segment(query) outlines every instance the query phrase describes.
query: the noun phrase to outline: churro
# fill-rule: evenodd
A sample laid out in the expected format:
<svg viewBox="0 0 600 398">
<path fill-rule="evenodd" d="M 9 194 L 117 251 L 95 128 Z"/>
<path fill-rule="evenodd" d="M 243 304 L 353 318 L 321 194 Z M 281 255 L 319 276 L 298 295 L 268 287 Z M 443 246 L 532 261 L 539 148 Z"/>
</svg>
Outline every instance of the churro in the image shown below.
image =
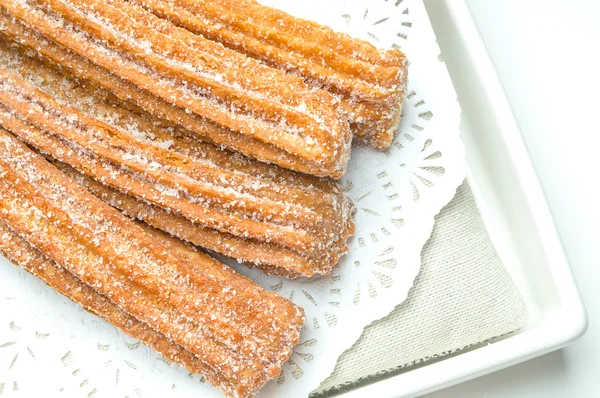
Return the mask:
<svg viewBox="0 0 600 398">
<path fill-rule="evenodd" d="M 89 312 L 102 318 L 120 329 L 125 333 L 151 347 L 169 360 L 182 366 L 191 372 L 201 374 L 210 382 L 217 385 L 222 383 L 218 374 L 206 366 L 192 353 L 173 343 L 169 339 L 125 312 L 113 303 L 51 260 L 36 249 L 10 229 L 4 222 L 0 220 L 0 253 L 6 257 L 12 262 L 39 278 L 52 288 L 80 305 Z"/>
<path fill-rule="evenodd" d="M 196 356 L 202 365 L 213 371 L 207 375 L 230 396 L 251 397 L 270 379 L 278 375 L 282 364 L 289 357 L 292 348 L 298 341 L 303 318 L 302 310 L 287 300 L 263 289 L 248 279 L 237 274 L 228 267 L 182 243 L 137 225 L 74 182 L 6 131 L 0 129 L 0 219 L 15 233 L 57 264 L 99 293 L 121 309 Z"/>
<path fill-rule="evenodd" d="M 0 124 L 31 145 L 55 159 L 72 167 L 60 166 L 106 202 L 132 216 L 194 244 L 272 273 L 292 277 L 328 274 L 347 249 L 346 239 L 353 233 L 352 205 L 338 185 L 327 180 L 299 174 L 253 161 L 190 138 L 189 133 L 175 125 L 169 125 L 148 115 L 142 115 L 122 107 L 111 94 L 80 82 L 22 54 L 22 47 L 0 43 Z"/>
<path fill-rule="evenodd" d="M 271 147 L 291 156 L 290 164 L 298 160 L 304 161 L 306 171 L 316 175 L 329 175 L 336 178 L 343 175 L 349 159 L 351 132 L 347 122 L 340 113 L 338 100 L 326 91 L 310 87 L 300 78 L 264 65 L 257 61 L 178 27 L 132 4 L 119 0 L 89 0 L 73 2 L 65 0 L 32 1 L 0 0 L 0 6 L 5 12 L 5 18 L 10 15 L 72 52 L 108 70 L 121 79 L 147 91 L 187 112 L 225 128 L 233 137 L 226 142 L 233 148 L 251 156 L 257 156 L 257 152 L 265 152 L 271 162 L 277 163 L 277 156 L 263 147 Z M 257 150 L 250 145 L 236 145 L 238 136 L 248 137 L 265 144 Z"/>
<path fill-rule="evenodd" d="M 397 129 L 402 109 L 403 99 L 406 88 L 408 63 L 403 53 L 398 49 L 380 50 L 368 43 L 334 31 L 328 27 L 292 16 L 282 11 L 262 5 L 254 0 L 127 0 L 141 6 L 154 14 L 190 31 L 254 58 L 258 59 L 273 67 L 302 76 L 305 80 L 317 87 L 326 89 L 341 97 L 344 111 L 358 137 L 379 148 L 389 147 Z"/>
</svg>

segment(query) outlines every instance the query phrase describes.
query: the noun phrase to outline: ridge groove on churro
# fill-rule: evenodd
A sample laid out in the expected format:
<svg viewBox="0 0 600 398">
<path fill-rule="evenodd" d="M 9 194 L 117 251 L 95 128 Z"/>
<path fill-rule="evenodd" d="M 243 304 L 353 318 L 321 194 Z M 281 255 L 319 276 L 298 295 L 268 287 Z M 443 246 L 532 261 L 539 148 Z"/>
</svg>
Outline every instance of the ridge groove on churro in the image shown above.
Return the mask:
<svg viewBox="0 0 600 398">
<path fill-rule="evenodd" d="M 169 360 L 182 366 L 191 372 L 203 374 L 208 381 L 215 385 L 220 386 L 225 391 L 233 391 L 235 387 L 207 366 L 195 355 L 170 341 L 169 339 L 125 312 L 105 297 L 99 294 L 89 286 L 49 259 L 10 229 L 4 222 L 0 220 L 0 254 L 4 255 L 12 262 L 39 278 L 55 290 L 79 304 L 89 312 L 111 323 L 132 337 L 151 347 Z"/>
<path fill-rule="evenodd" d="M 0 47 L 0 124 L 39 150 L 75 169 L 61 167 L 108 203 L 130 215 L 197 245 L 260 267 L 266 271 L 292 277 L 328 274 L 347 249 L 346 240 L 353 232 L 352 205 L 338 185 L 329 181 L 295 173 L 253 161 L 189 138 L 181 128 L 120 107 L 111 94 L 80 82 L 22 54 L 23 47 L 3 43 Z M 98 185 L 84 174 L 103 183 Z"/>
<path fill-rule="evenodd" d="M 379 148 L 389 148 L 398 126 L 406 87 L 408 62 L 401 50 L 393 49 L 380 51 L 369 43 L 332 30 L 316 23 L 291 16 L 279 10 L 262 5 L 254 0 L 126 0 L 144 7 L 158 16 L 166 19 L 181 27 L 282 70 L 297 74 L 316 87 L 326 89 L 340 96 L 344 112 L 352 123 L 353 131 L 362 139 Z"/>
<path fill-rule="evenodd" d="M 302 310 L 287 300 L 263 289 L 248 279 L 237 274 L 228 267 L 184 244 L 136 224 L 94 196 L 29 149 L 12 135 L 0 129 L 0 219 L 17 235 L 131 316 L 144 323 L 179 346 L 197 356 L 202 366 L 211 370 L 207 375 L 231 396 L 251 397 L 270 379 L 276 376 L 298 340 L 303 318 Z"/>
<path fill-rule="evenodd" d="M 192 138 L 235 149 L 247 155 L 268 163 L 274 163 L 286 168 L 315 175 L 331 175 L 338 178 L 343 174 L 343 170 L 332 164 L 317 164 L 290 154 L 270 144 L 264 143 L 251 137 L 236 133 L 210 121 L 199 117 L 190 112 L 186 112 L 183 108 L 177 107 L 128 82 L 117 77 L 107 70 L 96 65 L 84 58 L 48 40 L 38 32 L 26 26 L 20 21 L 13 18 L 0 9 L 0 31 L 12 40 L 22 44 L 35 51 L 35 56 L 42 55 L 48 60 L 68 71 L 78 78 L 88 81 L 94 85 L 106 89 L 123 101 L 129 101 L 145 111 L 186 128 Z"/>
<path fill-rule="evenodd" d="M 65 0 L 32 1 L 0 0 L 0 7 L 10 14 L 62 46 L 110 71 L 117 76 L 189 112 L 223 126 L 235 133 L 261 141 L 320 168 L 314 174 L 338 177 L 344 173 L 349 157 L 351 134 L 348 124 L 341 116 L 338 100 L 326 91 L 311 88 L 299 78 L 264 65 L 257 61 L 175 26 L 132 4 L 117 0 L 106 1 L 90 0 L 73 2 Z M 246 153 L 247 147 L 233 147 Z M 275 158 L 267 160 L 276 162 Z"/>
</svg>

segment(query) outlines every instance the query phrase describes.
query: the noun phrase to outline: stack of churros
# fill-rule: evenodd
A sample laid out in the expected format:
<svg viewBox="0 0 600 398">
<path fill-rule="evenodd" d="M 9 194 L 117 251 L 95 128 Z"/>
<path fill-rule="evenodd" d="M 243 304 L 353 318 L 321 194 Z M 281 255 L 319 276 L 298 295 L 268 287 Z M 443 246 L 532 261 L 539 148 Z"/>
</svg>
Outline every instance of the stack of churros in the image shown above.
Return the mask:
<svg viewBox="0 0 600 398">
<path fill-rule="evenodd" d="M 196 140 L 183 128 L 125 108 L 108 92 L 77 81 L 67 73 L 63 74 L 23 54 L 26 50 L 18 45 L 0 44 L 0 125 L 36 149 L 62 164 L 58 166 L 105 201 L 130 215 L 196 245 L 261 268 L 268 272 L 291 277 L 329 274 L 346 249 L 346 241 L 353 231 L 352 214 L 353 206 L 338 185 L 328 180 L 295 173 L 270 165 L 260 163 Z"/>
<path fill-rule="evenodd" d="M 377 148 L 384 149 L 389 147 L 395 135 L 401 115 L 404 95 L 406 90 L 408 61 L 402 52 L 396 49 L 379 51 L 370 44 L 356 40 L 318 24 L 293 17 L 279 10 L 263 6 L 253 0 L 131 0 L 154 14 L 190 31 L 254 58 L 258 59 L 275 68 L 301 76 L 306 82 L 314 87 L 327 90 L 340 98 L 342 111 L 351 123 L 352 130 L 359 138 L 368 142 Z"/>
<path fill-rule="evenodd" d="M 399 122 L 407 78 L 407 60 L 399 50 L 380 51 L 369 44 L 249 0 L 234 1 L 151 0 L 0 0 L 0 252 L 62 293 L 192 372 L 199 372 L 231 397 L 253 397 L 267 381 L 277 376 L 299 338 L 304 312 L 288 300 L 267 291 L 196 248 L 228 257 L 268 273 L 290 278 L 327 276 L 348 250 L 347 241 L 354 232 L 354 205 L 335 181 L 346 173 L 353 135 L 381 149 L 390 146 Z"/>
<path fill-rule="evenodd" d="M 201 373 L 231 396 L 252 396 L 267 380 L 278 375 L 282 364 L 298 341 L 303 320 L 303 311 L 287 300 L 263 289 L 217 261 L 181 242 L 133 222 L 74 182 L 7 132 L 0 130 L 0 216 L 2 220 L 2 251 L 8 256 L 85 306 L 160 350 L 167 357 Z M 77 290 L 77 286 L 85 287 L 88 294 Z"/>
</svg>

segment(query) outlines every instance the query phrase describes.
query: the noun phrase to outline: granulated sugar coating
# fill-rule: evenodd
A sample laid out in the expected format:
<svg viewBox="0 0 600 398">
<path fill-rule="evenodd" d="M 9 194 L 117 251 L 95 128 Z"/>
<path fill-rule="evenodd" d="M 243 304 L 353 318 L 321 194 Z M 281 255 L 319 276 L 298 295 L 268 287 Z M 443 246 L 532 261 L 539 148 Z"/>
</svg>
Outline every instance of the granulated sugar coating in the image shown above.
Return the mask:
<svg viewBox="0 0 600 398">
<path fill-rule="evenodd" d="M 399 49 L 380 51 L 370 44 L 333 31 L 328 27 L 294 17 L 279 10 L 264 6 L 253 0 L 128 0 L 143 7 L 154 14 L 190 31 L 254 58 L 258 59 L 273 67 L 298 75 L 315 87 L 327 90 L 340 97 L 343 111 L 350 121 L 354 134 L 379 148 L 386 148 L 390 146 L 400 119 L 407 80 L 408 61 Z"/>
<path fill-rule="evenodd" d="M 58 0 L 40 2 L 3 0 L 0 5 L 5 12 L 37 30 L 52 41 L 110 71 L 118 77 L 163 99 L 193 114 L 225 127 L 234 135 L 251 137 L 292 157 L 284 166 L 299 160 L 304 164 L 303 171 L 322 176 L 327 175 L 337 178 L 344 174 L 349 157 L 352 133 L 340 107 L 339 99 L 327 91 L 310 86 L 299 77 L 280 71 L 160 19 L 139 7 L 121 0 L 109 1 L 90 0 L 73 2 Z M 267 161 L 278 163 L 276 155 L 260 148 L 236 144 L 236 136 L 226 142 L 233 148 L 252 156 L 267 155 Z"/>
<path fill-rule="evenodd" d="M 100 294 L 69 272 L 48 258 L 9 228 L 4 222 L 0 220 L 0 253 L 32 274 L 38 277 L 55 290 L 81 305 L 88 311 L 108 321 L 129 335 L 141 341 L 154 349 L 168 359 L 183 366 L 190 371 L 202 374 L 210 380 L 217 383 L 220 378 L 218 374 L 208 367 L 195 355 L 174 343 L 165 336 L 125 312 L 104 296 Z M 229 389 L 234 388 L 231 384 L 221 381 L 222 388 Z"/>
<path fill-rule="evenodd" d="M 330 181 L 299 174 L 256 162 L 193 139 L 188 131 L 178 126 L 123 108 L 114 96 L 107 92 L 77 81 L 24 54 L 24 47 L 6 43 L 0 45 L 0 124 L 26 142 L 64 164 L 56 165 L 108 203 L 132 216 L 197 245 L 259 267 L 268 272 L 292 277 L 328 274 L 347 249 L 346 240 L 353 233 L 352 205 L 338 185 Z"/>
<path fill-rule="evenodd" d="M 155 348 L 168 358 L 188 367 L 192 371 L 201 371 L 208 380 L 221 388 L 231 397 L 251 397 L 270 379 L 278 375 L 282 364 L 289 357 L 292 348 L 298 341 L 304 316 L 301 309 L 278 295 L 268 292 L 224 265 L 177 240 L 144 226 L 137 225 L 78 185 L 6 131 L 0 129 L 0 232 L 2 242 L 0 249 L 11 258 L 81 304 Z"/>
<path fill-rule="evenodd" d="M 353 134 L 379 148 L 388 148 L 398 127 L 406 87 L 408 62 L 400 50 L 379 50 L 370 44 L 248 0 L 0 0 L 0 252 L 91 312 L 107 320 L 191 372 L 200 373 L 231 397 L 253 397 L 269 380 L 278 376 L 299 340 L 304 320 L 303 310 L 285 298 L 269 292 L 194 247 L 201 247 L 271 273 L 291 278 L 328 275 L 348 248 L 347 240 L 354 232 L 354 206 L 338 184 L 324 177 L 341 178 L 347 170 Z"/>
<path fill-rule="evenodd" d="M 61 66 L 77 77 L 88 81 L 94 85 L 106 89 L 122 100 L 133 103 L 143 110 L 156 116 L 184 127 L 193 134 L 196 140 L 211 142 L 217 145 L 236 149 L 259 160 L 269 163 L 274 163 L 286 168 L 312 174 L 324 175 L 328 174 L 322 166 L 290 154 L 269 144 L 248 136 L 236 133 L 222 126 L 196 115 L 185 109 L 175 106 L 130 83 L 117 77 L 106 69 L 100 67 L 86 59 L 48 40 L 38 32 L 28 27 L 21 22 L 6 14 L 0 7 L 0 32 L 11 39 L 24 45 L 56 64 Z M 313 171 L 320 170 L 319 174 Z M 341 173 L 340 169 L 335 173 Z"/>
</svg>

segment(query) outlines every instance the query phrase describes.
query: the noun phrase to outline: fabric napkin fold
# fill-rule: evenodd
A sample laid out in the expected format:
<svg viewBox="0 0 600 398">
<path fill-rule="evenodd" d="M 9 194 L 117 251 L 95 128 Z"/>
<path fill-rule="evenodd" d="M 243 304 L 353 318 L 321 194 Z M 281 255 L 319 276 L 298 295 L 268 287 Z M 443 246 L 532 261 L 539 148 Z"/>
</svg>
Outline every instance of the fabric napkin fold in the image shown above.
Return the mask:
<svg viewBox="0 0 600 398">
<path fill-rule="evenodd" d="M 400 305 L 387 317 L 378 321 L 367 327 L 358 341 L 340 357 L 334 372 L 311 396 L 316 397 L 332 396 L 340 392 L 406 371 L 418 364 L 445 356 L 515 331 L 523 327 L 527 319 L 527 312 L 520 294 L 500 260 L 486 231 L 467 181 L 458 188 L 456 197 L 438 214 L 431 238 L 422 250 L 422 263 L 421 270 L 406 301 Z"/>
</svg>

